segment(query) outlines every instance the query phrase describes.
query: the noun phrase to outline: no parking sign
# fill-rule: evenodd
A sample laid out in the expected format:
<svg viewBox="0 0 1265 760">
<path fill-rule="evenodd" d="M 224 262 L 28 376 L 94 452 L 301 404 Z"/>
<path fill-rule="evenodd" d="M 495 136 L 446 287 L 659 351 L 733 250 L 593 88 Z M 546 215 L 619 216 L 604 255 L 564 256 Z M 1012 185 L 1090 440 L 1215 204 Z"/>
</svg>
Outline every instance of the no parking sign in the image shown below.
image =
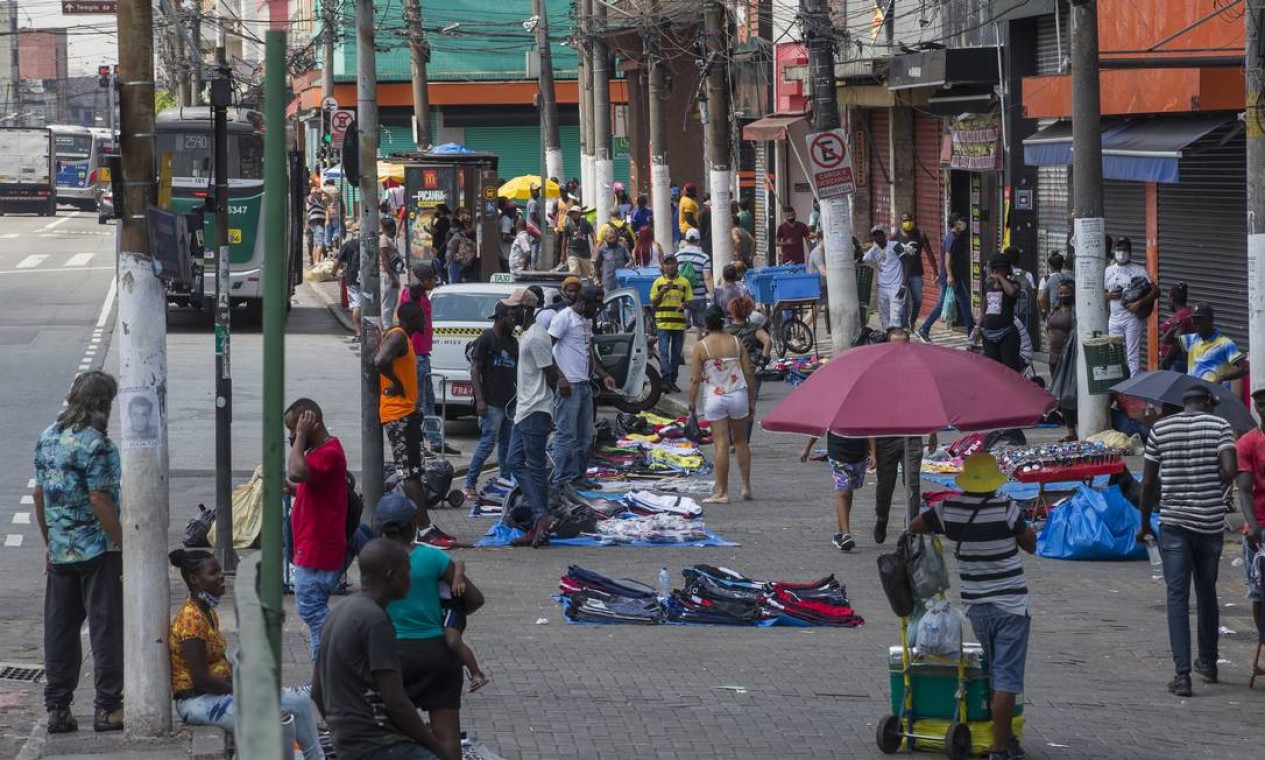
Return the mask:
<svg viewBox="0 0 1265 760">
<path fill-rule="evenodd" d="M 842 128 L 821 132 L 811 133 L 806 137 L 810 166 L 818 197 L 822 199 L 838 198 L 854 193 L 856 188 L 851 157 L 848 151 Z"/>
</svg>

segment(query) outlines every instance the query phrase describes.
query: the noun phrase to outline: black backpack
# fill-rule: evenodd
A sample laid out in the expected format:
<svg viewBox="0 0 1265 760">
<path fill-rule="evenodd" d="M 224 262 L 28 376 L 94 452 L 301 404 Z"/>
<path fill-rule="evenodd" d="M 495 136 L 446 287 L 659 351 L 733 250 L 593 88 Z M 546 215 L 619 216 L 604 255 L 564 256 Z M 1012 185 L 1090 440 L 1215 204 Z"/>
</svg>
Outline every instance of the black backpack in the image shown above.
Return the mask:
<svg viewBox="0 0 1265 760">
<path fill-rule="evenodd" d="M 186 527 L 185 533 L 182 543 L 186 548 L 209 548 L 211 545 L 208 538 L 209 531 L 215 520 L 215 512 L 202 504 L 198 504 L 199 514 L 190 520 Z"/>
</svg>

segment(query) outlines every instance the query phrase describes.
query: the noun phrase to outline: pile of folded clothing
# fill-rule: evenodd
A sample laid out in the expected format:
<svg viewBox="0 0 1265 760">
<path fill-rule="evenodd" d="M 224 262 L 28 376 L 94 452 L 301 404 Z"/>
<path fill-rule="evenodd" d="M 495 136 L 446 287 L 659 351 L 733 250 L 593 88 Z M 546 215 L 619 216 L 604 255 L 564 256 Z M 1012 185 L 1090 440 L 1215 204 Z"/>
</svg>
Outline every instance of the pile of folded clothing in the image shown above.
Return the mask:
<svg viewBox="0 0 1265 760">
<path fill-rule="evenodd" d="M 662 622 L 662 611 L 654 589 L 642 583 L 629 579 L 615 580 L 576 565 L 570 565 L 559 583 L 566 616 L 576 622 L 654 625 Z"/>
<path fill-rule="evenodd" d="M 703 513 L 702 507 L 692 498 L 685 496 L 669 494 L 661 494 L 644 490 L 634 490 L 625 494 L 623 500 L 629 512 L 638 515 L 668 514 L 690 519 L 699 518 Z"/>
<path fill-rule="evenodd" d="M 690 543 L 707 540 L 709 536 L 702 520 L 689 520 L 672 514 L 654 514 L 620 519 L 605 520 L 596 524 L 596 532 L 603 542 L 624 544 L 640 542 L 663 544 Z"/>
<path fill-rule="evenodd" d="M 667 606 L 668 619 L 675 622 L 702 622 L 700 616 L 729 618 L 728 624 L 751 624 L 758 621 L 778 622 L 795 625 L 851 627 L 862 625 L 864 621 L 849 605 L 845 589 L 833 575 L 808 583 L 771 582 L 755 580 L 729 569 L 700 564 L 683 570 L 686 585 L 682 592 L 674 593 Z M 745 622 L 754 609 L 754 619 Z"/>
</svg>

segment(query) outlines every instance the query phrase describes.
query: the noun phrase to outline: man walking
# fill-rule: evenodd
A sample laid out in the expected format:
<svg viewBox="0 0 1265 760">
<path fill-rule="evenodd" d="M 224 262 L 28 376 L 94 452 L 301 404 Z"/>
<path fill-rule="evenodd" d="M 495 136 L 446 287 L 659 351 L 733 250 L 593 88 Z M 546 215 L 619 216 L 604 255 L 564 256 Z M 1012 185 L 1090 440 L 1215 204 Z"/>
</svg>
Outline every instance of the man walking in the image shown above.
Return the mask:
<svg viewBox="0 0 1265 760">
<path fill-rule="evenodd" d="M 380 391 L 379 419 L 386 433 L 395 465 L 402 480 L 405 493 L 418 507 L 417 541 L 446 549 L 455 545 L 456 540 L 430 523 L 422 481 L 422 421 L 418 406 L 418 385 L 416 356 L 410 337 L 421 330 L 424 318 L 421 308 L 417 303 L 410 302 L 401 305 L 398 311 L 398 325 L 391 328 L 384 334 L 374 362 L 379 373 Z"/>
<path fill-rule="evenodd" d="M 901 215 L 901 223 L 896 235 L 896 241 L 906 249 L 907 254 L 905 258 L 906 272 L 906 282 L 909 289 L 906 301 L 907 314 L 904 325 L 913 327 L 920 316 L 923 294 L 924 258 L 930 271 L 936 271 L 937 267 L 930 240 L 917 225 L 911 213 L 906 212 Z"/>
<path fill-rule="evenodd" d="M 1110 336 L 1124 336 L 1127 364 L 1131 376 L 1138 373 L 1140 365 L 1141 339 L 1144 319 L 1149 316 L 1153 308 L 1152 304 L 1159 295 L 1159 288 L 1151 279 L 1146 267 L 1131 261 L 1132 246 L 1129 238 L 1121 237 L 1115 242 L 1113 263 L 1106 268 L 1104 283 L 1110 306 L 1108 328 Z"/>
<path fill-rule="evenodd" d="M 864 263 L 876 264 L 878 285 L 878 301 L 877 308 L 883 330 L 904 326 L 905 310 L 905 301 L 907 296 L 906 275 L 906 249 L 899 243 L 888 240 L 886 231 L 880 226 L 874 226 L 871 231 L 873 245 L 864 257 Z"/>
<path fill-rule="evenodd" d="M 347 556 L 347 461 L 341 442 L 330 434 L 324 424 L 322 409 L 311 399 L 299 398 L 286 411 L 282 420 L 290 433 L 290 449 L 287 461 L 287 478 L 298 486 L 290 518 L 293 552 L 295 605 L 298 615 L 309 628 L 311 655 L 315 662 L 322 628 L 329 614 L 329 598 L 337 589 Z"/>
<path fill-rule="evenodd" d="M 562 237 L 567 255 L 568 272 L 579 277 L 586 282 L 594 282 L 594 270 L 592 258 L 594 243 L 594 231 L 590 222 L 582 216 L 582 210 L 578 204 L 569 207 L 567 211 L 567 220 L 562 231 Z"/>
<path fill-rule="evenodd" d="M 1059 287 L 1064 281 L 1073 282 L 1071 275 L 1064 272 L 1065 258 L 1062 254 L 1056 251 L 1049 256 L 1047 260 L 1049 271 L 1048 275 L 1042 279 L 1037 290 L 1038 308 L 1043 322 L 1054 307 L 1058 307 L 1058 299 Z"/>
<path fill-rule="evenodd" d="M 519 361 L 517 369 L 517 401 L 509 453 L 509 467 L 522 492 L 523 498 L 532 515 L 532 528 L 520 543 L 536 547 L 547 544 L 550 519 L 548 513 L 548 463 L 546 455 L 548 436 L 553 423 L 554 391 L 561 381 L 553 359 L 552 344 L 548 329 L 555 312 L 541 309 L 538 313 L 529 308 L 522 308 L 523 332 L 519 347 Z"/>
<path fill-rule="evenodd" d="M 311 245 L 309 255 L 310 265 L 315 265 L 324 259 L 327 244 L 325 224 L 327 198 L 319 187 L 314 184 L 306 200 L 306 219 Z"/>
<path fill-rule="evenodd" d="M 700 338 L 703 324 L 702 317 L 707 305 L 712 287 L 712 276 L 711 259 L 700 244 L 702 234 L 698 228 L 693 228 L 685 232 L 684 239 L 676 254 L 678 271 L 691 282 L 692 299 L 686 306 L 687 322 L 698 329 Z"/>
<path fill-rule="evenodd" d="M 806 260 L 805 241 L 810 237 L 810 230 L 808 226 L 798 221 L 795 209 L 789 205 L 783 208 L 784 222 L 776 229 L 776 245 L 780 254 L 778 264 L 804 264 Z"/>
<path fill-rule="evenodd" d="M 678 263 L 675 255 L 669 254 L 663 257 L 661 275 L 652 283 L 650 296 L 658 334 L 658 349 L 663 386 L 668 392 L 677 393 L 682 392 L 676 383 L 682 358 L 684 339 L 687 327 L 685 307 L 693 299 L 693 289 L 689 280 L 678 273 Z"/>
<path fill-rule="evenodd" d="M 49 734 L 75 732 L 79 725 L 70 710 L 83 664 L 81 630 L 86 618 L 92 653 L 95 693 L 93 727 L 98 733 L 123 729 L 123 604 L 120 505 L 121 466 L 118 452 L 106 431 L 118 384 L 113 376 L 92 370 L 76 376 L 58 419 L 42 433 L 35 447 L 33 496 L 36 519 L 47 549 L 44 618 L 45 707 L 48 713 L 47 728 Z"/>
<path fill-rule="evenodd" d="M 615 219 L 603 228 L 603 240 L 596 253 L 595 265 L 602 287 L 609 292 L 619 288 L 616 273 L 618 269 L 627 267 L 631 259 L 629 249 L 619 233 L 622 227 L 615 225 Z"/>
<path fill-rule="evenodd" d="M 1259 426 L 1240 438 L 1236 445 L 1238 473 L 1236 479 L 1238 487 L 1240 505 L 1244 519 L 1243 560 L 1248 587 L 1248 597 L 1251 602 L 1253 619 L 1256 625 L 1259 643 L 1265 644 L 1265 619 L 1262 615 L 1262 602 L 1265 597 L 1262 586 L 1261 570 L 1255 562 L 1255 556 L 1265 538 L 1265 435 Z M 1257 389 L 1251 396 L 1259 419 L 1265 420 L 1265 389 Z M 1265 670 L 1257 668 L 1255 676 L 1265 675 Z"/>
<path fill-rule="evenodd" d="M 594 374 L 600 375 L 607 390 L 615 390 L 615 381 L 594 358 L 592 343 L 592 321 L 600 306 L 599 290 L 592 286 L 584 286 L 574 306 L 557 313 L 550 324 L 549 335 L 556 340 L 553 350 L 554 360 L 561 374 L 554 411 L 556 427 L 553 444 L 554 469 L 551 483 L 557 491 L 570 486 L 588 488 L 595 485 L 583 479 L 592 442 L 594 419 L 592 390 L 589 380 Z"/>
<path fill-rule="evenodd" d="M 536 295 L 524 289 L 518 289 L 509 298 L 499 301 L 495 310 L 493 325 L 476 340 L 471 350 L 470 373 L 480 433 L 480 438 L 467 472 L 465 490 L 467 497 L 473 499 L 478 497 L 478 478 L 493 446 L 497 447 L 499 477 L 509 479 L 508 455 L 513 423 L 507 407 L 515 399 L 519 344 L 513 333 L 523 308 L 536 307 Z"/>
<path fill-rule="evenodd" d="M 952 290 L 957 307 L 959 318 L 969 334 L 973 332 L 975 324 L 970 302 L 970 254 L 966 223 L 963 217 L 952 213 L 949 218 L 949 227 L 942 244 L 939 272 L 940 294 L 937 302 L 918 331 L 924 342 L 931 342 L 930 329 L 939 320 L 948 291 Z"/>
<path fill-rule="evenodd" d="M 1151 514 L 1158 509 L 1160 527 L 1159 542 L 1166 588 L 1167 618 L 1175 675 L 1168 685 L 1169 692 L 1180 697 L 1192 697 L 1189 616 L 1189 598 L 1192 579 L 1197 599 L 1197 630 L 1198 656 L 1192 667 L 1207 684 L 1217 682 L 1219 618 L 1216 584 L 1224 537 L 1224 492 L 1237 473 L 1234 435 L 1229 422 L 1211 413 L 1216 401 L 1207 386 L 1197 385 L 1183 393 L 1184 411 L 1161 419 L 1153 425 L 1145 447 L 1141 503 L 1142 525 L 1136 537 L 1139 543 L 1154 539 L 1151 528 Z"/>
</svg>

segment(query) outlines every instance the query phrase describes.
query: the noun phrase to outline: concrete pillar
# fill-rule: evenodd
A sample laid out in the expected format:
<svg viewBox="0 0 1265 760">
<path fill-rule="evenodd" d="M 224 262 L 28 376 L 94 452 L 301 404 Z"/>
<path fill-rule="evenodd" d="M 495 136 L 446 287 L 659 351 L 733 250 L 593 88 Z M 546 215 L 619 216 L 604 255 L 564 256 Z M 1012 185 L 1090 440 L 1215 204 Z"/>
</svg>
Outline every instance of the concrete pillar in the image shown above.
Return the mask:
<svg viewBox="0 0 1265 760">
<path fill-rule="evenodd" d="M 914 113 L 912 107 L 896 106 L 890 109 L 889 133 L 891 165 L 889 170 L 891 174 L 891 224 L 895 225 L 903 213 L 914 213 L 916 206 L 916 169 L 915 156 Z"/>
<path fill-rule="evenodd" d="M 631 200 L 634 204 L 638 194 L 649 193 L 650 183 L 649 158 L 650 153 L 648 112 L 646 100 L 647 88 L 644 68 L 638 67 L 626 69 L 626 80 L 628 102 L 626 113 L 626 135 L 628 142 L 630 176 L 627 191 Z"/>
</svg>

